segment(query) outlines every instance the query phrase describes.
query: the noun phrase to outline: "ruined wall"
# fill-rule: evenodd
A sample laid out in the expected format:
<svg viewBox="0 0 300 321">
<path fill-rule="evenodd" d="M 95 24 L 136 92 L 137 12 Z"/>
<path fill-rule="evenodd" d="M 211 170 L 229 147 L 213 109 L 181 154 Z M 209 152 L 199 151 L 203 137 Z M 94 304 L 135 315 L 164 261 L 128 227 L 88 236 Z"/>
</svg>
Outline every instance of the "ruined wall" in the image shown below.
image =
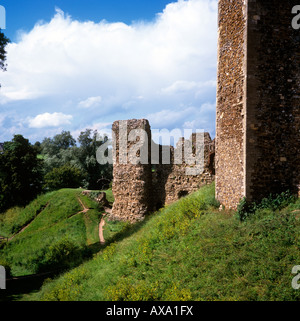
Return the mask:
<svg viewBox="0 0 300 321">
<path fill-rule="evenodd" d="M 216 194 L 221 203 L 230 208 L 235 208 L 240 200 L 244 195 L 249 200 L 258 200 L 270 194 L 289 190 L 295 193 L 299 193 L 300 175 L 300 137 L 299 133 L 300 119 L 299 109 L 300 87 L 300 79 L 299 30 L 293 30 L 291 24 L 293 17 L 291 13 L 293 7 L 298 1 L 264 0 L 238 1 L 219 0 L 219 50 L 218 73 L 217 108 L 216 163 Z"/>
<path fill-rule="evenodd" d="M 142 129 L 147 133 L 147 137 L 143 143 L 143 147 L 147 150 L 149 150 L 151 142 L 151 135 L 149 122 L 145 119 L 137 120 L 133 119 L 125 122 L 119 121 L 114 122 L 112 129 L 115 136 L 114 144 L 115 150 L 113 172 L 113 184 L 112 189 L 115 200 L 113 205 L 111 218 L 118 220 L 133 221 L 131 222 L 143 220 L 145 215 L 152 210 L 152 200 L 151 196 L 152 178 L 150 159 L 148 159 L 148 164 L 136 163 L 135 165 L 132 159 L 135 156 L 139 156 L 138 153 L 130 153 L 130 149 L 140 140 L 131 141 L 130 131 Z"/>
<path fill-rule="evenodd" d="M 202 156 L 202 151 L 198 150 L 198 159 L 204 156 L 203 170 L 202 168 L 198 175 L 188 175 L 187 169 L 196 169 L 197 165 L 188 165 L 184 155 L 184 150 L 186 146 L 192 144 L 192 156 L 195 157 L 197 150 L 195 146 L 196 138 L 195 134 L 192 135 L 189 140 L 180 139 L 176 146 L 176 149 L 171 148 L 171 165 L 165 165 L 161 164 L 157 165 L 153 174 L 153 191 L 155 191 L 155 201 L 160 205 L 173 203 L 182 197 L 196 191 L 203 186 L 212 183 L 215 177 L 215 166 L 214 162 L 215 152 L 215 141 L 211 139 L 209 133 L 199 133 L 199 141 L 204 143 L 204 152 Z M 181 164 L 176 164 L 174 159 L 176 152 L 181 149 Z"/>
<path fill-rule="evenodd" d="M 148 120 L 141 120 L 116 121 L 113 125 L 115 151 L 113 177 L 113 192 L 115 200 L 113 206 L 111 218 L 114 219 L 134 222 L 142 220 L 150 211 L 157 210 L 166 204 L 169 204 L 188 194 L 197 190 L 204 185 L 210 183 L 214 180 L 214 163 L 215 145 L 208 133 L 200 133 L 198 137 L 193 134 L 189 140 L 180 139 L 176 147 L 156 145 L 152 140 L 150 126 Z M 135 164 L 131 164 L 134 154 L 141 155 L 141 153 L 138 149 L 134 149 L 134 153 L 130 153 L 130 149 L 138 142 L 142 146 L 143 152 L 147 154 L 146 158 Z M 147 136 L 143 144 L 139 138 L 130 141 L 130 131 L 144 128 Z M 185 157 L 185 149 L 189 147 L 192 152 L 190 156 L 200 160 L 203 154 L 203 165 L 200 161 L 193 165 L 190 165 L 188 157 Z M 198 169 L 197 165 L 201 167 L 200 172 L 196 175 L 191 175 L 187 170 Z M 128 164 L 122 164 L 122 155 L 119 154 L 124 154 L 127 158 Z M 170 155 L 169 160 L 166 165 L 166 157 L 163 158 L 163 151 Z M 196 142 L 205 143 L 201 148 L 197 148 Z M 126 142 L 126 150 L 122 152 L 122 143 L 124 148 Z M 121 127 L 126 123 L 126 132 Z M 181 153 L 181 160 L 177 156 L 177 152 Z M 160 153 L 150 153 L 156 149 Z"/>
</svg>

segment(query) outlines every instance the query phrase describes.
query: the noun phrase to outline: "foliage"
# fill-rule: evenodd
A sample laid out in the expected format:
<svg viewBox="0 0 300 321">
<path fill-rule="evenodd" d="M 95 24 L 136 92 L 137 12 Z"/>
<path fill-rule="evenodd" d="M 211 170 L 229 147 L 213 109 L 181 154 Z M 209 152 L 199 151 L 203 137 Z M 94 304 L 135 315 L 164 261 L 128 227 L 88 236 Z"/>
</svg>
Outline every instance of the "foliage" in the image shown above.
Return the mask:
<svg viewBox="0 0 300 321">
<path fill-rule="evenodd" d="M 37 269 L 38 272 L 48 271 L 55 270 L 62 270 L 68 267 L 74 266 L 79 259 L 81 260 L 82 253 L 85 253 L 80 250 L 77 244 L 70 240 L 66 237 L 65 237 L 51 244 L 45 253 L 45 255 L 40 259 L 40 263 Z"/>
<path fill-rule="evenodd" d="M 57 135 L 55 135 L 53 139 L 49 138 L 45 138 L 43 141 L 41 145 L 42 153 L 50 156 L 54 156 L 58 154 L 61 150 L 67 150 L 67 149 L 76 145 L 76 140 L 74 139 L 69 131 L 62 131 L 62 133 Z"/>
<path fill-rule="evenodd" d="M 46 188 L 51 190 L 55 190 L 63 188 L 78 188 L 81 184 L 82 179 L 82 175 L 79 169 L 70 165 L 67 164 L 63 166 L 58 168 L 54 168 L 52 171 L 45 175 L 45 186 Z"/>
<path fill-rule="evenodd" d="M 91 129 L 87 129 L 79 134 L 78 140 L 80 147 L 78 148 L 77 155 L 80 165 L 82 169 L 86 174 L 86 188 L 91 189 L 98 189 L 103 187 L 98 185 L 98 181 L 103 178 L 111 180 L 112 178 L 112 166 L 109 164 L 103 165 L 99 164 L 96 158 L 97 149 L 104 143 L 108 140 L 107 136 L 101 138 L 96 129 L 93 133 Z"/>
<path fill-rule="evenodd" d="M 91 189 L 100 189 L 107 188 L 112 179 L 112 165 L 102 165 L 97 162 L 96 155 L 97 149 L 109 138 L 99 136 L 97 132 L 88 129 L 80 134 L 78 141 L 80 145 L 76 147 L 76 141 L 69 131 L 64 131 L 60 134 L 56 135 L 52 138 L 45 138 L 42 143 L 37 142 L 33 145 L 21 135 L 15 135 L 12 141 L 4 142 L 4 151 L 0 155 L 0 212 L 15 206 L 23 206 L 35 198 L 42 190 L 43 185 L 47 189 L 73 188 L 81 186 Z"/>
<path fill-rule="evenodd" d="M 41 144 L 41 152 L 44 158 L 44 174 L 46 175 L 54 169 L 62 167 L 67 164 L 74 167 L 78 168 L 81 172 L 83 180 L 83 188 L 96 189 L 102 188 L 100 181 L 102 179 L 106 179 L 109 183 L 112 179 L 112 166 L 108 164 L 104 165 L 100 165 L 97 161 L 96 156 L 97 149 L 108 139 L 107 136 L 101 137 L 95 129 L 94 133 L 91 129 L 86 129 L 85 131 L 81 132 L 78 138 L 79 147 L 76 145 L 76 141 L 69 132 L 64 131 L 53 138 L 45 138 Z"/>
<path fill-rule="evenodd" d="M 62 133 L 56 135 L 52 138 L 45 138 L 40 145 L 40 153 L 42 154 L 45 161 L 44 168 L 44 174 L 51 172 L 54 168 L 58 168 L 63 166 L 67 164 L 74 166 L 80 167 L 76 161 L 75 155 L 76 147 L 76 140 L 74 139 L 69 131 L 62 131 Z"/>
<path fill-rule="evenodd" d="M 64 287 L 58 287 L 51 292 L 45 295 L 43 299 L 45 301 L 75 301 L 81 297 L 82 293 L 82 288 L 83 288 L 81 283 L 85 280 L 86 271 L 82 268 L 78 268 L 80 269 L 75 270 L 67 275 L 65 282 L 63 286 Z M 48 280 L 49 283 L 52 280 Z"/>
<path fill-rule="evenodd" d="M 4 152 L 0 154 L 0 212 L 4 211 L 4 210 L 17 205 L 24 205 L 36 197 L 41 192 L 42 184 L 42 174 L 41 170 L 42 164 L 42 160 L 38 159 L 36 149 L 21 135 L 15 135 L 11 142 L 5 142 L 4 147 Z"/>
<path fill-rule="evenodd" d="M 269 197 L 262 199 L 260 203 L 254 202 L 250 202 L 245 198 L 242 199 L 238 205 L 237 212 L 237 217 L 242 221 L 243 221 L 255 213 L 259 210 L 264 209 L 269 209 L 273 211 L 274 211 L 282 209 L 292 203 L 296 201 L 296 199 L 294 195 L 293 195 L 288 191 L 284 192 L 281 192 L 283 193 L 275 195 L 270 194 Z"/>
<path fill-rule="evenodd" d="M 11 41 L 4 35 L 0 28 L 0 70 L 1 68 L 4 72 L 6 69 L 6 62 L 5 64 L 6 58 L 6 48 L 7 44 Z"/>
</svg>

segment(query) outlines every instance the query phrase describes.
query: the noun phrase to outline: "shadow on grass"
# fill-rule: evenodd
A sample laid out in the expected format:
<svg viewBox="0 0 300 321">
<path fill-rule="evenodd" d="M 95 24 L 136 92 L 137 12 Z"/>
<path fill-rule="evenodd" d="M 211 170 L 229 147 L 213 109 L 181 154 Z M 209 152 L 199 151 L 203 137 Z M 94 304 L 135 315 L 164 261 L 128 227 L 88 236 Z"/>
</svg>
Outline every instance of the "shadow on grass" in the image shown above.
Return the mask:
<svg viewBox="0 0 300 321">
<path fill-rule="evenodd" d="M 108 239 L 105 244 L 101 244 L 98 242 L 77 250 L 72 257 L 76 257 L 76 262 L 72 261 L 68 267 L 65 262 L 56 262 L 55 267 L 48 267 L 52 271 L 47 271 L 47 266 L 43 266 L 38 274 L 31 275 L 27 276 L 17 277 L 7 280 L 6 290 L 0 290 L 0 301 L 8 302 L 11 301 L 15 301 L 23 299 L 23 295 L 33 293 L 39 291 L 46 279 L 51 278 L 55 278 L 64 273 L 68 272 L 68 271 L 77 267 L 83 263 L 93 258 L 93 255 L 103 250 L 111 244 L 115 242 L 119 242 L 129 237 L 140 230 L 147 222 L 151 215 L 148 215 L 143 221 L 133 224 L 125 225 L 120 232 L 118 232 Z M 57 268 L 61 264 L 64 268 Z"/>
<path fill-rule="evenodd" d="M 54 277 L 59 272 L 49 272 L 45 273 L 26 276 L 21 277 L 17 277 L 7 280 L 6 285 L 6 290 L 0 290 L 0 302 L 4 302 L 15 301 L 20 300 L 24 294 L 27 294 L 38 291 L 44 283 L 45 279 Z"/>
</svg>

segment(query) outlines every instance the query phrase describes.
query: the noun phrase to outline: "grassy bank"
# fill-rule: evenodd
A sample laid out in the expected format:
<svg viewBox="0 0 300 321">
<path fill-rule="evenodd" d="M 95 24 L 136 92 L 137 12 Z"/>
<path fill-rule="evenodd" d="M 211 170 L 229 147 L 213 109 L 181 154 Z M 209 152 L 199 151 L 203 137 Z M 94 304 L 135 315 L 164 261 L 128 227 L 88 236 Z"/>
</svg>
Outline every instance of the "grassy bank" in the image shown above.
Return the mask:
<svg viewBox="0 0 300 321">
<path fill-rule="evenodd" d="M 9 266 L 12 276 L 21 276 L 73 267 L 82 262 L 84 258 L 90 256 L 94 245 L 99 248 L 99 239 L 98 226 L 103 212 L 96 202 L 81 194 L 81 190 L 64 189 L 59 191 L 51 192 L 40 196 L 25 208 L 13 208 L 0 215 L 0 235 L 7 237 L 9 241 L 2 243 L 0 255 L 0 264 Z M 83 208 L 79 200 L 79 197 L 85 206 L 91 209 L 86 213 L 82 213 Z"/>
<path fill-rule="evenodd" d="M 241 223 L 235 212 L 218 211 L 214 195 L 214 186 L 211 185 L 152 215 L 143 222 L 132 226 L 124 224 L 108 222 L 105 231 L 112 237 L 105 248 L 101 250 L 90 260 L 55 279 L 48 279 L 39 292 L 25 296 L 22 300 L 186 300 L 300 300 L 300 293 L 292 288 L 291 283 L 293 277 L 291 273 L 293 266 L 300 264 L 300 224 L 299 220 L 300 200 L 279 210 L 260 208 Z"/>
</svg>

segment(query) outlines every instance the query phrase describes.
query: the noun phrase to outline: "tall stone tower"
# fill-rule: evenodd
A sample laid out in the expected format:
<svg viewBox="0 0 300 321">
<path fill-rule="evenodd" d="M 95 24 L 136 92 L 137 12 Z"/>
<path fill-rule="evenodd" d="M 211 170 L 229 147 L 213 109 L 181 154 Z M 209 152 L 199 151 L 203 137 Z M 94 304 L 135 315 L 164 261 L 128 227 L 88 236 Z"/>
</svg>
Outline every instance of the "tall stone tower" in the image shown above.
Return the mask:
<svg viewBox="0 0 300 321">
<path fill-rule="evenodd" d="M 112 189 L 115 199 L 112 210 L 112 216 L 114 219 L 134 222 L 143 220 L 145 216 L 152 208 L 151 188 L 152 188 L 151 156 L 150 152 L 151 140 L 151 129 L 148 121 L 144 119 L 133 119 L 126 121 L 114 121 L 112 128 L 114 135 L 114 145 L 115 151 L 113 173 L 114 179 Z"/>
<path fill-rule="evenodd" d="M 300 2 L 298 0 L 219 0 L 219 7 L 218 80 L 217 87 L 217 122 L 216 145 L 216 197 L 226 208 L 235 208 L 244 195 L 248 200 L 258 200 L 272 193 L 277 193 L 288 190 L 299 195 L 300 191 L 300 30 L 294 30 L 291 23 L 294 16 L 291 9 Z"/>
</svg>

